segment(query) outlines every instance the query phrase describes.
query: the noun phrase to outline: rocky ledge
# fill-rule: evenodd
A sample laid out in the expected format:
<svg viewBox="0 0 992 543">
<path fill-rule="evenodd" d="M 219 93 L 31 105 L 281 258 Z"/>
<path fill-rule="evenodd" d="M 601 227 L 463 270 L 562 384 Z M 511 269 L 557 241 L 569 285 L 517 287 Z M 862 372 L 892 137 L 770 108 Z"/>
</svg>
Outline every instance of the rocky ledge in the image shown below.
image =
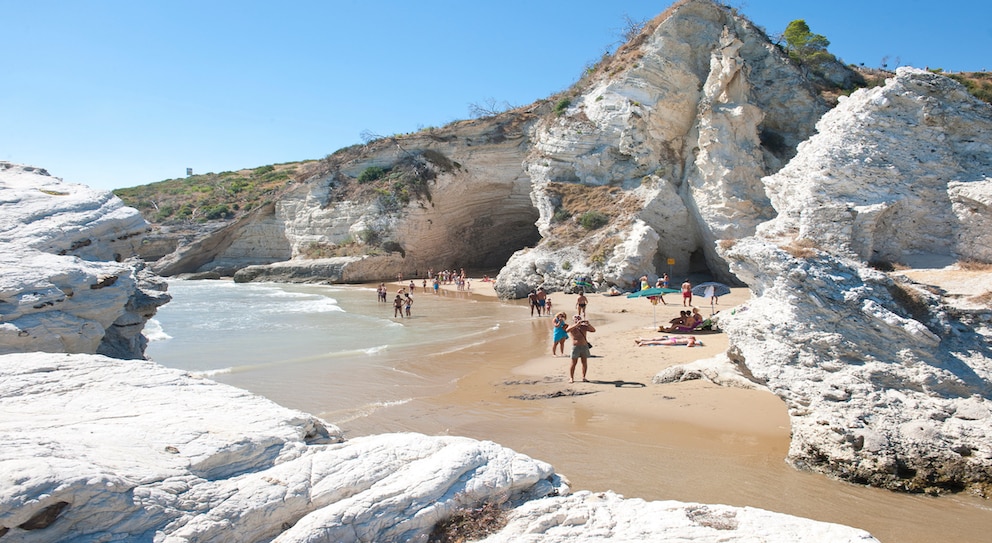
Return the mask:
<svg viewBox="0 0 992 543">
<path fill-rule="evenodd" d="M 128 207 L 110 192 L 94 191 L 83 185 L 64 183 L 42 169 L 0 162 L 0 267 L 0 354 L 29 351 L 99 353 L 121 358 L 142 358 L 146 341 L 141 332 L 144 324 L 169 297 L 165 292 L 166 284 L 144 269 L 144 264 L 133 258 L 149 226 L 136 210 Z"/>
<path fill-rule="evenodd" d="M 146 361 L 121 361 L 100 356 L 35 353 L 0 356 L 0 529 L 2 541 L 228 541 L 255 542 L 426 541 L 437 523 L 487 504 L 503 509 L 505 524 L 486 541 L 565 542 L 579 540 L 805 541 L 854 542 L 876 541 L 861 530 L 749 508 L 626 499 L 611 493 L 570 492 L 566 481 L 547 464 L 490 442 L 458 437 L 388 434 L 343 440 L 339 429 L 307 414 L 284 408 L 247 392 Z"/>
</svg>

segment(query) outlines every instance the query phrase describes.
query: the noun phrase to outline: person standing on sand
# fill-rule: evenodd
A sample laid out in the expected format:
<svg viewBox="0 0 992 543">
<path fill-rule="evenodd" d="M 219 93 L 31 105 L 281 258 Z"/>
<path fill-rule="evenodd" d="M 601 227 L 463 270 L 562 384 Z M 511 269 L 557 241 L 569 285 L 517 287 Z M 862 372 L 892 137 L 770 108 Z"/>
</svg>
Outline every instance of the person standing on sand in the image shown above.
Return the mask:
<svg viewBox="0 0 992 543">
<path fill-rule="evenodd" d="M 596 331 L 594 327 L 587 321 L 576 315 L 574 318 L 575 322 L 565 330 L 572 338 L 572 345 L 571 361 L 569 373 L 570 378 L 569 383 L 574 383 L 574 372 L 578 361 L 581 360 L 582 366 L 582 382 L 588 382 L 586 377 L 587 371 L 587 361 L 590 354 L 589 345 L 587 337 L 587 333 Z"/>
<path fill-rule="evenodd" d="M 565 342 L 568 337 L 566 330 L 568 326 L 566 313 L 560 312 L 555 315 L 553 323 L 554 328 L 552 354 L 556 355 L 558 346 L 560 346 L 561 354 L 564 355 L 565 346 Z"/>
<path fill-rule="evenodd" d="M 394 317 L 403 317 L 403 308 L 404 304 L 403 297 L 398 292 L 393 302 L 394 308 Z"/>
<path fill-rule="evenodd" d="M 577 313 L 576 318 L 586 318 L 586 307 L 588 303 L 588 300 L 584 294 L 584 290 L 580 289 L 579 294 L 576 301 L 576 309 Z"/>
<path fill-rule="evenodd" d="M 692 286 L 690 281 L 687 279 L 681 284 L 681 290 L 683 301 L 683 305 L 687 307 L 692 307 Z"/>
</svg>

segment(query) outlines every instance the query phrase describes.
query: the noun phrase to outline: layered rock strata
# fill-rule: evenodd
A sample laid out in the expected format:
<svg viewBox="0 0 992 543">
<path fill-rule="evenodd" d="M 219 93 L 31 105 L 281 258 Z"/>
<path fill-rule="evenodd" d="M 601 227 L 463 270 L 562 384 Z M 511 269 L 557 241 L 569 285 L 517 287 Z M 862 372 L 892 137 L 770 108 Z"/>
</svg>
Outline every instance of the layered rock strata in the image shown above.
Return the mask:
<svg viewBox="0 0 992 543">
<path fill-rule="evenodd" d="M 80 353 L 100 353 L 120 358 L 142 358 L 146 341 L 141 332 L 144 324 L 168 299 L 165 283 L 144 269 L 144 264 L 133 257 L 148 226 L 140 214 L 109 192 L 94 191 L 82 185 L 65 183 L 41 169 L 2 162 L 0 166 L 0 279 L 0 353 L 35 351 Z"/>
<path fill-rule="evenodd" d="M 622 48 L 589 85 L 581 88 L 561 116 L 544 118 L 535 128 L 534 145 L 524 164 L 535 188 L 533 197 L 541 215 L 538 225 L 547 242 L 514 255 L 497 279 L 496 288 L 505 297 L 522 297 L 535 283 L 568 289 L 575 277 L 586 276 L 598 287 L 613 284 L 627 287 L 640 275 L 656 276 L 670 269 L 677 275 L 703 271 L 717 279 L 738 284 L 714 248 L 719 241 L 751 235 L 758 224 L 775 216 L 759 179 L 779 169 L 793 156 L 796 145 L 811 135 L 816 121 L 828 109 L 805 77 L 768 39 L 766 35 L 733 11 L 709 1 L 679 2 L 651 23 L 640 36 Z M 611 217 L 609 226 L 590 234 L 586 247 L 598 247 L 603 257 L 577 259 L 554 246 L 556 215 L 562 204 L 557 184 L 623 187 L 623 197 L 597 209 Z"/>
</svg>

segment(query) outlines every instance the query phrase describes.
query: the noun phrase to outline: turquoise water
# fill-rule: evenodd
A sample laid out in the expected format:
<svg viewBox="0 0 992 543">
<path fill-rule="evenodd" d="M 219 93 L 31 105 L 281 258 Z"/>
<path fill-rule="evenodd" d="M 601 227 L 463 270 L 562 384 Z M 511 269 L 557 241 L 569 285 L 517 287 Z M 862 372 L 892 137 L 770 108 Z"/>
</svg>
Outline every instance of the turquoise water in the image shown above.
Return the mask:
<svg viewBox="0 0 992 543">
<path fill-rule="evenodd" d="M 394 318 L 391 303 L 378 303 L 375 290 L 369 287 L 262 283 L 239 284 L 228 281 L 179 281 L 170 281 L 171 302 L 162 307 L 144 331 L 150 342 L 145 356 L 164 365 L 185 370 L 266 396 L 279 404 L 313 413 L 339 425 L 369 415 L 381 408 L 439 394 L 452 387 L 459 374 L 458 369 L 431 364 L 431 360 L 454 353 L 469 363 L 485 358 L 495 340 L 519 335 L 528 342 L 535 340 L 526 307 L 519 304 L 482 301 L 466 292 L 416 292 L 410 318 Z M 390 301 L 399 286 L 390 283 Z"/>
</svg>

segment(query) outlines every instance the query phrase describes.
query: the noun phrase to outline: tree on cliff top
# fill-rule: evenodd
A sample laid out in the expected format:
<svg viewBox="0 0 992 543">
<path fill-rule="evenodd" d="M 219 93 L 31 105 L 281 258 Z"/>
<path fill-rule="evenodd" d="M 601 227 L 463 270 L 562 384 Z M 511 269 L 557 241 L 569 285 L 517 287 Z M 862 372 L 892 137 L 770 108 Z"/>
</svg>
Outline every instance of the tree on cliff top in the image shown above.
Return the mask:
<svg viewBox="0 0 992 543">
<path fill-rule="evenodd" d="M 791 21 L 783 33 L 786 44 L 786 51 L 792 59 L 801 64 L 807 65 L 815 69 L 826 63 L 836 61 L 835 57 L 826 50 L 830 43 L 825 36 L 813 33 L 803 18 Z"/>
</svg>

